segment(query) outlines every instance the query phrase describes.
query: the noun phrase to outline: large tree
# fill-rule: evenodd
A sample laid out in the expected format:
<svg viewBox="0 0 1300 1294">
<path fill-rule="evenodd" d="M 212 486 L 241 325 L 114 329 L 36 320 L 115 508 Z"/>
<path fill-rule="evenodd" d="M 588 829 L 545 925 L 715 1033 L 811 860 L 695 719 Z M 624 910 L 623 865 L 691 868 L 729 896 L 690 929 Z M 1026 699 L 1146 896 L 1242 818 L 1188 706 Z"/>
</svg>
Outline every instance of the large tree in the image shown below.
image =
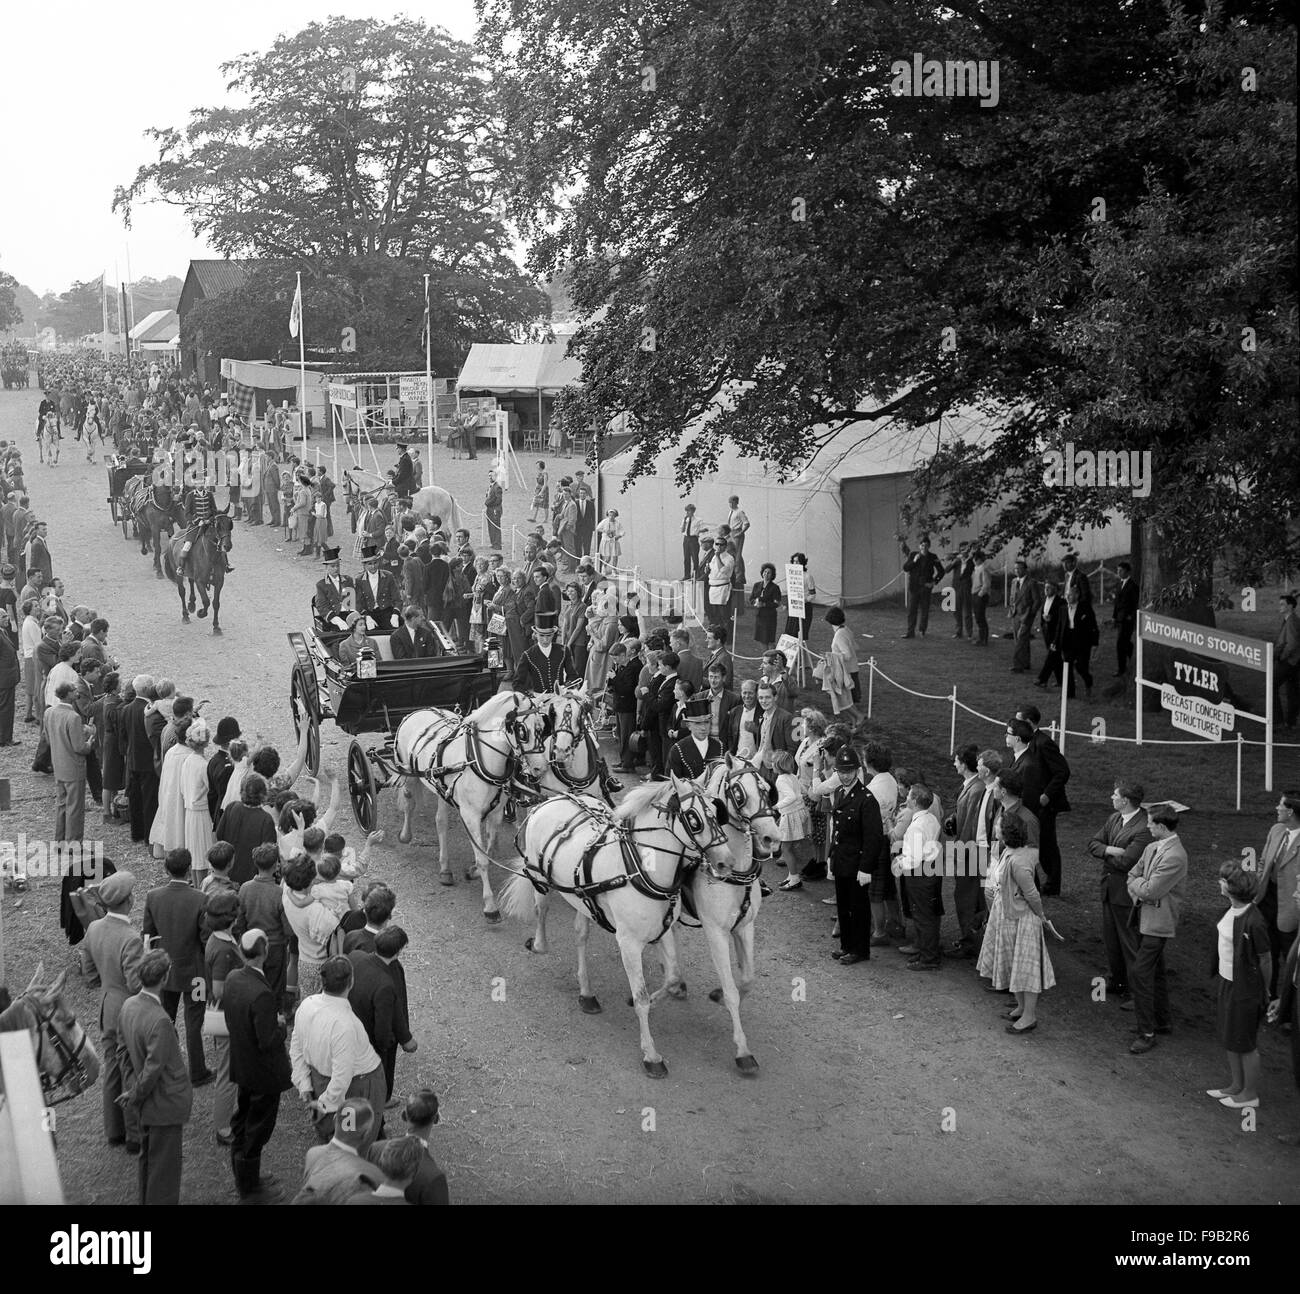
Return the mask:
<svg viewBox="0 0 1300 1294">
<path fill-rule="evenodd" d="M 818 450 L 929 423 L 961 407 L 986 410 L 992 431 L 978 446 L 948 445 L 918 482 L 914 515 L 941 527 L 1004 498 L 988 537 L 1037 543 L 1052 531 L 1072 532 L 1118 507 L 1168 552 L 1154 565 L 1175 599 L 1204 577 L 1209 555 L 1230 546 L 1250 559 L 1295 557 L 1294 528 L 1252 525 L 1254 506 L 1294 517 L 1298 467 L 1278 451 L 1283 415 L 1295 416 L 1295 371 L 1284 359 L 1295 316 L 1294 274 L 1273 272 L 1294 246 L 1294 173 L 1277 163 L 1293 145 L 1293 30 L 1257 14 L 1230 25 L 1214 10 L 1191 22 L 1153 0 L 1118 6 L 1056 6 L 1020 0 L 845 5 L 837 0 L 663 0 L 635 8 L 588 0 L 485 0 L 484 43 L 500 68 L 498 87 L 508 131 L 520 152 L 512 210 L 531 237 L 536 270 L 568 269 L 575 306 L 591 320 L 576 336 L 585 384 L 561 414 L 585 427 L 629 410 L 645 432 L 634 470 L 643 470 L 706 410 L 714 414 L 677 459 L 683 489 L 712 469 L 725 442 L 787 471 Z M 1157 479 L 1152 498 L 1054 489 L 1044 481 L 1042 453 L 1068 439 L 1083 449 L 1153 450 Z M 924 58 L 997 61 L 999 99 L 894 95 L 895 63 Z M 1214 526 L 1192 528 L 1181 519 L 1211 481 L 1217 496 Z M 1256 351 L 1232 351 L 1238 324 L 1257 329 Z M 1179 296 L 1179 273 L 1196 272 L 1195 290 Z M 1234 504 L 1217 497 L 1224 477 L 1233 477 Z M 1242 66 L 1256 67 L 1255 87 L 1242 89 Z"/>
<path fill-rule="evenodd" d="M 0 270 L 0 331 L 6 331 L 16 328 L 23 320 L 23 312 L 17 301 L 19 286 L 14 276 Z"/>
<path fill-rule="evenodd" d="M 233 103 L 193 110 L 188 127 L 150 130 L 158 146 L 158 160 L 140 168 L 131 184 L 118 190 L 113 206 L 129 224 L 134 203 L 152 199 L 181 207 L 197 233 L 224 255 L 286 262 L 347 291 L 326 306 L 336 342 L 340 325 L 354 328 L 369 357 L 423 367 L 420 333 L 423 304 L 421 273 L 431 273 L 433 306 L 446 349 L 457 350 L 459 331 L 483 320 L 493 341 L 524 334 L 541 320 L 547 299 L 508 254 L 512 239 L 501 217 L 499 189 L 508 159 L 492 119 L 490 78 L 471 48 L 440 29 L 405 17 L 389 22 L 332 18 L 276 40 L 269 50 L 224 63 Z M 412 304 L 412 283 L 421 284 L 418 304 Z M 254 333 L 271 324 L 269 318 L 252 324 Z"/>
</svg>

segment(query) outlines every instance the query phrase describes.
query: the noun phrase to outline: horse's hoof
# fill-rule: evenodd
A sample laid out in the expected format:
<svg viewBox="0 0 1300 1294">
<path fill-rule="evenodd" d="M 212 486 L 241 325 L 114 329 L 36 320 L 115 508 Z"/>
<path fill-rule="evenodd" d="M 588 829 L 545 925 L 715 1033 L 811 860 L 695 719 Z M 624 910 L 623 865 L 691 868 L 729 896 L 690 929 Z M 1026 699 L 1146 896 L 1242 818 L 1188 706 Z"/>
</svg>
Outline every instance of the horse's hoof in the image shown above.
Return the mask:
<svg viewBox="0 0 1300 1294">
<path fill-rule="evenodd" d="M 449 872 L 445 872 L 439 874 L 439 881 L 441 885 L 449 887 L 455 885 L 455 879 L 453 874 Z"/>
<path fill-rule="evenodd" d="M 708 994 L 709 1001 L 716 1003 L 722 1002 L 724 998 L 723 992 L 721 988 L 716 988 Z"/>
<path fill-rule="evenodd" d="M 471 881 L 475 879 L 476 874 L 474 868 L 470 867 L 465 870 L 464 877 L 466 881 Z"/>
<path fill-rule="evenodd" d="M 223 630 L 218 626 L 214 624 L 212 631 L 213 636 L 223 636 Z"/>
<path fill-rule="evenodd" d="M 197 614 L 199 618 L 206 618 L 208 614 L 208 608 L 203 608 L 199 610 L 198 609 Z"/>
<path fill-rule="evenodd" d="M 661 1060 L 651 1061 L 643 1060 L 643 1068 L 646 1074 L 653 1078 L 663 1078 L 667 1077 L 668 1071 L 666 1064 Z"/>
<path fill-rule="evenodd" d="M 483 914 L 486 921 L 490 924 L 496 924 L 501 922 L 502 918 L 500 911 L 485 912 Z"/>
<path fill-rule="evenodd" d="M 399 830 L 398 838 L 400 843 L 409 844 L 411 840 L 411 832 Z"/>
<path fill-rule="evenodd" d="M 747 1076 L 754 1076 L 758 1071 L 758 1063 L 752 1055 L 744 1055 L 735 1058 L 735 1063 L 740 1073 Z"/>
<path fill-rule="evenodd" d="M 183 613 L 182 622 L 183 624 L 187 624 L 191 623 L 190 618 L 188 614 Z"/>
<path fill-rule="evenodd" d="M 679 1000 L 684 1000 L 687 996 L 687 987 L 686 982 L 682 981 L 671 986 L 666 990 L 668 995 L 673 998 Z"/>
<path fill-rule="evenodd" d="M 602 1013 L 602 1008 L 598 1000 L 595 996 L 580 996 L 578 1000 L 581 1010 L 585 1013 L 591 1015 Z"/>
<path fill-rule="evenodd" d="M 162 580 L 166 578 L 161 571 L 156 571 L 155 574 L 157 579 Z"/>
</svg>

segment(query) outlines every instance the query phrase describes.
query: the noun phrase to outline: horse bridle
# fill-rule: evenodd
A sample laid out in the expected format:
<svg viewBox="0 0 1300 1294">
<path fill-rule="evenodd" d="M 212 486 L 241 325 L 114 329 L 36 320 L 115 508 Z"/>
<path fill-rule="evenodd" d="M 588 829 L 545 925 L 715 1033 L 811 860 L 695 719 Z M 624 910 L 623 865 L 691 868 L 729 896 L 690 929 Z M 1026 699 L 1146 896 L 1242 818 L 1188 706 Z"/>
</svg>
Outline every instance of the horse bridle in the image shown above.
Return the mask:
<svg viewBox="0 0 1300 1294">
<path fill-rule="evenodd" d="M 556 699 L 560 701 L 560 718 L 550 725 L 549 735 L 553 737 L 551 763 L 567 763 L 577 749 L 579 733 L 578 728 L 570 719 L 571 709 L 576 710 L 580 717 L 583 711 L 582 703 L 577 698 L 567 694 L 560 694 Z M 558 737 L 563 734 L 569 736 L 569 746 L 561 758 L 557 743 Z"/>
<path fill-rule="evenodd" d="M 55 1105 L 77 1097 L 90 1086 L 91 1080 L 82 1057 L 89 1039 L 82 1028 L 80 1040 L 74 1045 L 60 1032 L 56 1010 L 44 1015 L 38 996 L 26 992 L 18 1000 L 26 1003 L 38 1020 L 36 1062 L 46 1106 Z M 40 1066 L 47 1038 L 61 1063 L 61 1067 L 56 1074 L 51 1075 Z M 52 1100 L 50 1096 L 72 1083 L 72 1089 L 62 1096 Z"/>
<path fill-rule="evenodd" d="M 764 862 L 770 860 L 771 855 L 760 855 L 754 845 L 753 823 L 758 819 L 771 816 L 776 824 L 780 824 L 780 810 L 764 802 L 762 810 L 750 815 L 745 814 L 744 807 L 747 797 L 740 783 L 745 774 L 752 774 L 757 782 L 758 772 L 750 765 L 734 769 L 724 768 L 723 794 L 731 815 L 750 833 L 752 866 L 744 872 L 731 871 L 725 874 L 717 874 L 712 868 L 708 869 L 715 878 L 737 884 L 747 884 L 758 875 Z"/>
</svg>

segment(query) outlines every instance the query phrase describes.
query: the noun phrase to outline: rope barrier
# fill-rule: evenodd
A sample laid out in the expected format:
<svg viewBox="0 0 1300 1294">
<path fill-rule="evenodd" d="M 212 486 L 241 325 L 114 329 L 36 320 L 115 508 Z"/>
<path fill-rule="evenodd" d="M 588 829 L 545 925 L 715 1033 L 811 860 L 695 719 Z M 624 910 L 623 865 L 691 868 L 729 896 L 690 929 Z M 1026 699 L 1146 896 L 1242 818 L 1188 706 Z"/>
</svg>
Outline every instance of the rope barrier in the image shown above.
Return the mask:
<svg viewBox="0 0 1300 1294">
<path fill-rule="evenodd" d="M 938 700 L 946 702 L 952 702 L 952 694 L 940 695 L 928 694 L 912 691 L 891 678 L 876 666 L 873 662 L 869 662 L 869 668 L 893 686 L 904 692 L 920 698 Z"/>
</svg>

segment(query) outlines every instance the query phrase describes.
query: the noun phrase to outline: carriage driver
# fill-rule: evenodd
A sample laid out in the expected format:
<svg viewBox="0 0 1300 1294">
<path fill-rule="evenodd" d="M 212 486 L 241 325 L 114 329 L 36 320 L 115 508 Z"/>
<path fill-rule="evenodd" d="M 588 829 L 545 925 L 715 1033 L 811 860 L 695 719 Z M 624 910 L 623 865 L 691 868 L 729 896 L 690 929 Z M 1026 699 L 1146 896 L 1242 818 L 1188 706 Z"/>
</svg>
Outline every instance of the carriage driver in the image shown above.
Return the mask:
<svg viewBox="0 0 1300 1294">
<path fill-rule="evenodd" d="M 707 695 L 689 698 L 685 704 L 684 718 L 689 735 L 673 745 L 669 752 L 667 763 L 668 772 L 682 779 L 690 779 L 702 785 L 707 761 L 723 757 L 724 751 L 719 739 L 711 736 L 711 705 Z"/>
<path fill-rule="evenodd" d="M 556 645 L 559 622 L 559 612 L 538 612 L 535 617 L 534 632 L 537 641 L 522 654 L 513 681 L 515 690 L 527 693 L 553 693 L 568 685 L 580 686 L 582 679 L 568 648 Z M 622 784 L 610 774 L 604 755 L 595 747 L 601 785 L 609 795 L 622 790 Z"/>
<path fill-rule="evenodd" d="M 317 582 L 314 602 L 316 618 L 321 622 L 341 629 L 346 627 L 346 614 L 354 609 L 355 593 L 352 580 L 340 574 L 340 548 L 325 546 L 323 550 L 324 577 Z"/>
<path fill-rule="evenodd" d="M 215 490 L 209 476 L 205 474 L 204 480 L 190 491 L 185 502 L 185 509 L 190 519 L 190 524 L 185 534 L 181 552 L 181 564 L 187 575 L 192 576 L 190 553 L 194 543 L 216 516 Z M 227 555 L 221 547 L 216 546 L 217 560 L 223 561 L 227 572 L 233 571 Z"/>
</svg>

